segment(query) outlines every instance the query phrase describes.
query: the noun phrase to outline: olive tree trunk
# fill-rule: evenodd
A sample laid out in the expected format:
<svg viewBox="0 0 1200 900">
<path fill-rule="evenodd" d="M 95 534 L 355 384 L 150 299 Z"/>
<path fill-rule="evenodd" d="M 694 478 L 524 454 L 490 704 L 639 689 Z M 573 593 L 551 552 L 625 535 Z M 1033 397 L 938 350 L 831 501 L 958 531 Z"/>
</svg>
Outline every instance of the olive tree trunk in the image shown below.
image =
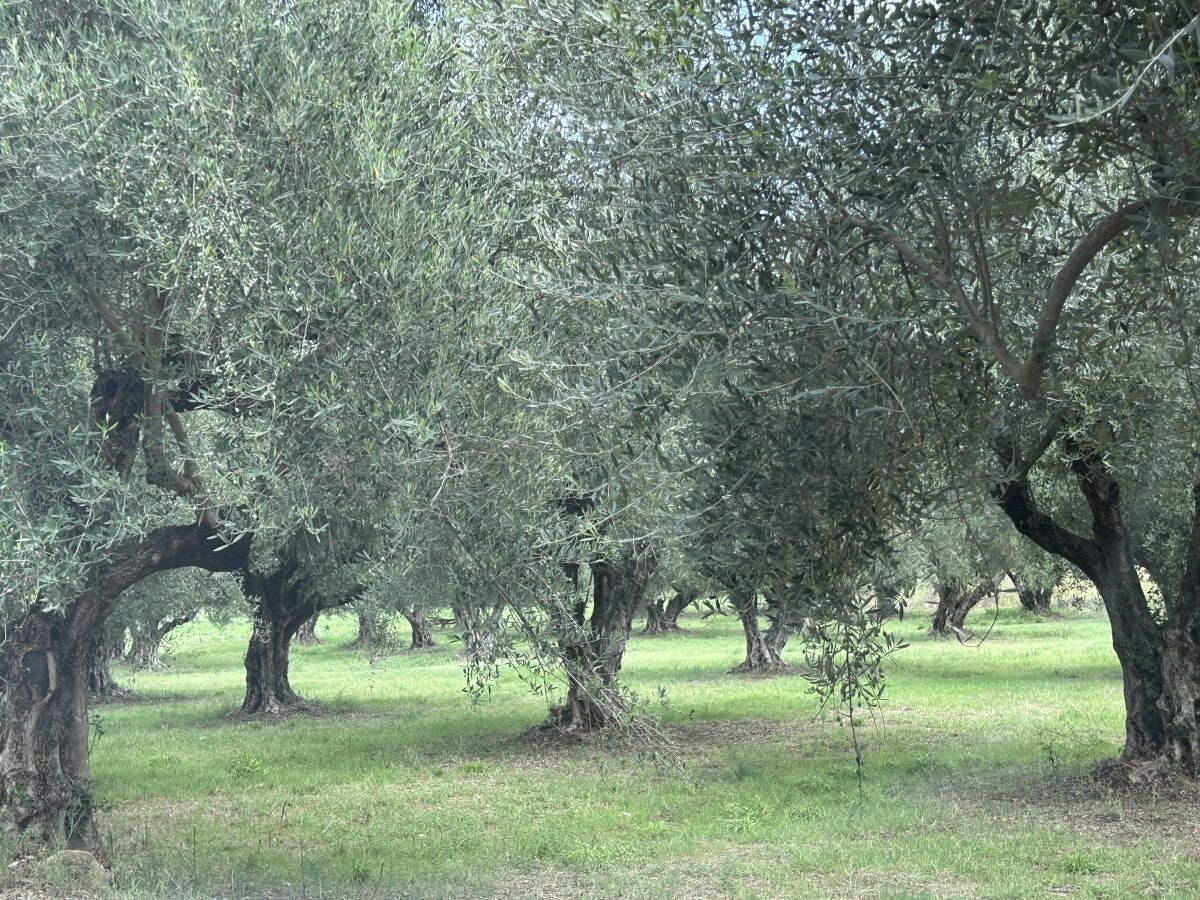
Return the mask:
<svg viewBox="0 0 1200 900">
<path fill-rule="evenodd" d="M 111 662 L 119 653 L 107 640 L 102 637 L 96 640 L 91 653 L 88 669 L 88 697 L 90 701 L 100 703 L 128 696 L 128 692 L 117 684 L 111 673 Z"/>
<path fill-rule="evenodd" d="M 504 607 L 502 603 L 494 603 L 486 615 L 483 608 L 463 591 L 458 597 L 453 607 L 457 636 L 463 646 L 461 656 L 473 664 L 489 665 L 496 660 L 496 633 L 501 621 Z"/>
<path fill-rule="evenodd" d="M 125 656 L 126 661 L 132 668 L 142 670 L 156 670 L 164 668 L 165 664 L 160 655 L 162 644 L 167 635 L 179 627 L 193 620 L 195 612 L 157 621 L 138 623 L 130 628 L 130 646 Z"/>
<path fill-rule="evenodd" d="M 617 683 L 635 612 L 643 600 L 646 589 L 657 567 L 657 559 L 649 545 L 640 544 L 614 562 L 599 558 L 590 564 L 592 583 L 590 616 L 587 611 L 586 595 L 582 595 L 573 612 L 573 621 L 560 643 L 568 686 L 566 702 L 551 709 L 546 724 L 569 731 L 594 730 L 619 724 L 625 715 L 625 704 Z"/>
<path fill-rule="evenodd" d="M 990 585 L 977 585 L 967 586 L 954 578 L 936 585 L 938 602 L 926 636 L 940 638 L 956 636 L 960 639 L 966 639 L 965 621 L 968 615 L 989 593 Z"/>
<path fill-rule="evenodd" d="M 1200 706 L 1200 482 L 1193 487 L 1193 512 L 1185 569 L 1177 589 L 1164 590 L 1164 621 L 1157 620 L 1147 601 L 1139 575 L 1133 537 L 1125 520 L 1120 485 L 1100 455 L 1075 442 L 1064 441 L 1079 490 L 1091 510 L 1091 535 L 1076 534 L 1039 511 L 1031 485 L 1023 473 L 994 487 L 993 496 L 1017 529 L 1047 551 L 1068 560 L 1084 572 L 1096 587 L 1108 612 L 1114 649 L 1121 665 L 1126 716 L 1122 760 L 1195 775 L 1200 754 L 1200 724 L 1196 715 Z M 1011 470 L 1016 459 L 1011 445 L 1001 441 L 996 444 L 1001 461 Z M 1124 766 L 1110 770 L 1121 779 L 1136 779 L 1144 767 Z"/>
<path fill-rule="evenodd" d="M 646 614 L 645 622 L 641 633 L 650 636 L 660 635 L 672 630 L 678 630 L 676 625 L 674 628 L 668 625 L 663 600 L 661 596 L 646 599 Z"/>
<path fill-rule="evenodd" d="M 787 667 L 782 659 L 780 641 L 786 644 L 786 632 L 778 631 L 768 639 L 768 635 L 760 630 L 758 619 L 758 600 L 756 591 L 744 589 L 735 589 L 730 596 L 731 602 L 737 612 L 742 625 L 746 643 L 746 654 L 743 662 L 731 670 L 731 674 L 767 674 L 779 671 Z"/>
<path fill-rule="evenodd" d="M 436 646 L 430 624 L 421 611 L 414 605 L 402 610 L 402 614 L 409 623 L 411 631 L 411 642 L 410 649 L 424 649 Z"/>
<path fill-rule="evenodd" d="M 1019 574 L 1009 571 L 1007 574 L 1015 589 L 1022 607 L 1028 612 L 1041 615 L 1049 612 L 1053 594 L 1053 586 L 1036 585 L 1021 578 Z"/>
<path fill-rule="evenodd" d="M 305 646 L 315 646 L 321 643 L 316 631 L 316 626 L 320 615 L 319 611 L 304 621 L 298 630 L 294 640 L 298 645 Z"/>
<path fill-rule="evenodd" d="M 698 597 L 697 593 L 693 591 L 677 590 L 667 603 L 664 610 L 664 625 L 667 630 L 674 631 L 679 631 L 678 619 L 683 610 L 694 603 Z"/>
<path fill-rule="evenodd" d="M 0 706 L 5 714 L 0 719 L 0 816 L 6 829 L 30 834 L 40 841 L 93 850 L 99 849 L 92 802 L 92 780 L 88 751 L 88 685 L 94 651 L 115 600 L 127 588 L 155 572 L 192 565 L 221 572 L 243 564 L 249 549 L 249 536 L 227 545 L 205 524 L 163 526 L 142 537 L 126 541 L 109 550 L 106 561 L 95 569 L 88 588 L 61 613 L 49 611 L 36 604 L 7 626 L 0 649 Z"/>
<path fill-rule="evenodd" d="M 360 611 L 357 617 L 358 627 L 357 636 L 347 647 L 351 649 L 367 652 L 384 652 L 394 648 L 394 642 L 391 632 L 389 618 L 377 612 Z"/>
<path fill-rule="evenodd" d="M 246 691 L 239 713 L 248 716 L 274 716 L 307 709 L 312 706 L 292 689 L 289 678 L 289 655 L 291 642 L 301 625 L 316 612 L 314 603 L 301 601 L 290 583 L 292 572 L 287 565 L 282 565 L 268 577 L 248 572 L 242 575 L 243 592 L 252 603 L 252 631 L 244 661 L 246 676 Z"/>
</svg>

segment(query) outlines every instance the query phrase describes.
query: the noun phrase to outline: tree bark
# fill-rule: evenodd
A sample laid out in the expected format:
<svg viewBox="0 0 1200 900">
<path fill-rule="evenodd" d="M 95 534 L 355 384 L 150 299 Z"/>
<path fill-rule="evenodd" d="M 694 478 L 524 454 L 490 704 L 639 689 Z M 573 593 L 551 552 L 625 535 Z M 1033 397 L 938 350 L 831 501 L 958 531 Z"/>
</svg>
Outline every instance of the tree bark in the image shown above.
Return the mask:
<svg viewBox="0 0 1200 900">
<path fill-rule="evenodd" d="M 587 731 L 619 725 L 625 713 L 625 704 L 616 683 L 631 630 L 633 616 L 657 567 L 657 559 L 649 545 L 639 544 L 614 563 L 602 558 L 591 561 L 592 589 L 591 614 L 587 616 L 586 597 L 582 595 L 573 612 L 573 628 L 560 642 L 568 686 L 566 701 L 550 710 L 547 725 L 569 731 Z"/>
<path fill-rule="evenodd" d="M 1108 612 L 1114 649 L 1121 665 L 1126 715 L 1123 763 L 1154 763 L 1166 769 L 1195 774 L 1200 752 L 1200 729 L 1197 722 L 1197 706 L 1200 701 L 1200 483 L 1193 488 L 1193 517 L 1186 568 L 1179 588 L 1167 605 L 1165 622 L 1159 623 L 1146 600 L 1137 569 L 1134 542 L 1123 513 L 1120 486 L 1100 456 L 1079 443 L 1064 441 L 1079 488 L 1091 511 L 1091 537 L 1074 534 L 1038 510 L 1028 479 L 1023 474 L 995 487 L 992 494 L 1018 530 L 1046 550 L 1067 560 L 1082 570 L 1095 585 Z M 996 448 L 1003 464 L 1012 472 L 1016 461 L 1012 445 L 1001 441 Z M 1126 765 L 1120 777 L 1130 779 L 1136 770 Z"/>
<path fill-rule="evenodd" d="M 768 615 L 771 623 L 764 635 L 764 639 L 779 668 L 783 668 L 787 666 L 783 661 L 782 656 L 793 629 L 786 623 L 783 611 L 776 605 L 768 602 Z"/>
<path fill-rule="evenodd" d="M 460 595 L 453 608 L 455 623 L 459 639 L 463 645 L 462 656 L 474 664 L 488 665 L 495 661 L 496 654 L 496 630 L 499 626 L 504 608 L 502 603 L 494 604 L 488 615 L 484 616 L 481 606 L 465 595 Z"/>
<path fill-rule="evenodd" d="M 169 618 L 156 622 L 145 622 L 130 627 L 130 647 L 125 656 L 126 661 L 132 668 L 142 670 L 158 670 L 166 667 L 160 656 L 162 642 L 169 633 L 194 619 L 195 613 L 188 613 L 183 615 Z"/>
<path fill-rule="evenodd" d="M 299 645 L 306 646 L 312 646 L 319 645 L 321 642 L 316 633 L 316 626 L 320 615 L 320 611 L 316 612 L 299 627 L 294 641 Z"/>
<path fill-rule="evenodd" d="M 88 700 L 99 703 L 128 696 L 128 692 L 117 684 L 111 673 L 111 660 L 117 655 L 117 651 L 103 638 L 97 639 L 90 655 L 88 670 Z"/>
<path fill-rule="evenodd" d="M 939 601 L 926 636 L 940 638 L 954 636 L 964 639 L 968 636 L 965 627 L 965 621 L 971 610 L 988 595 L 990 585 L 965 586 L 956 579 L 951 579 L 946 582 L 936 584 Z"/>
<path fill-rule="evenodd" d="M 678 618 L 682 611 L 695 602 L 698 595 L 693 591 L 677 590 L 667 603 L 664 612 L 664 624 L 668 631 L 679 631 Z"/>
<path fill-rule="evenodd" d="M 758 600 L 756 591 L 736 588 L 729 597 L 737 612 L 742 625 L 746 643 L 746 655 L 742 663 L 730 670 L 730 674 L 766 674 L 780 671 L 786 667 L 774 644 L 781 640 L 779 631 L 770 639 L 760 630 L 758 620 Z M 786 643 L 786 635 L 781 638 Z"/>
<path fill-rule="evenodd" d="M 390 632 L 389 622 L 387 617 L 375 612 L 360 611 L 358 615 L 358 628 L 357 637 L 347 647 L 351 649 L 367 652 L 377 652 L 386 651 L 394 648 L 394 642 Z"/>
<path fill-rule="evenodd" d="M 422 612 L 414 605 L 402 610 L 402 614 L 409 623 L 411 630 L 411 641 L 410 650 L 424 649 L 434 647 L 435 643 L 431 627 Z"/>
<path fill-rule="evenodd" d="M 641 633 L 649 636 L 657 636 L 672 630 L 678 630 L 677 625 L 673 628 L 668 625 L 662 597 L 647 598 L 646 605 L 646 617 L 644 626 Z"/>
<path fill-rule="evenodd" d="M 191 565 L 222 572 L 243 565 L 251 544 L 248 536 L 226 545 L 210 527 L 200 524 L 161 527 L 140 538 L 127 540 L 110 549 L 105 562 L 96 566 L 87 589 L 62 613 L 50 612 L 37 603 L 7 627 L 0 653 L 0 710 L 0 806 L 6 826 L 44 841 L 97 851 L 99 843 L 93 815 L 91 770 L 88 755 L 88 727 L 87 694 L 90 663 L 104 621 L 122 591 L 153 573 Z"/>
<path fill-rule="evenodd" d="M 1039 615 L 1043 615 L 1049 612 L 1053 593 L 1053 586 L 1037 585 L 1022 579 L 1020 575 L 1014 572 L 1008 572 L 1007 574 L 1017 592 L 1020 603 L 1026 611 Z"/>
<path fill-rule="evenodd" d="M 287 565 L 281 565 L 277 571 L 267 576 L 246 572 L 242 578 L 243 590 L 253 603 L 253 628 L 244 662 L 246 673 L 246 690 L 240 714 L 248 716 L 275 716 L 308 709 L 312 706 L 292 689 L 289 678 L 289 659 L 290 645 L 300 626 L 316 612 L 314 603 L 299 601 L 290 582 L 292 573 Z"/>
</svg>

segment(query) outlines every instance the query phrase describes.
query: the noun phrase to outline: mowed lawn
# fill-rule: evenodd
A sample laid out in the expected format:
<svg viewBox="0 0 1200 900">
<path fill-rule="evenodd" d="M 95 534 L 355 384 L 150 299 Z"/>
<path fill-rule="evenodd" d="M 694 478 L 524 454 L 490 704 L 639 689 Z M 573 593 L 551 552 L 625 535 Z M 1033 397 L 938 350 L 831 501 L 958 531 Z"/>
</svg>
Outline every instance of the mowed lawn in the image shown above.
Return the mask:
<svg viewBox="0 0 1200 900">
<path fill-rule="evenodd" d="M 1115 797 L 1081 778 L 1095 762 L 1118 753 L 1122 734 L 1121 686 L 1104 619 L 1089 616 L 1041 621 L 1004 609 L 986 641 L 976 647 L 924 639 L 925 618 L 911 617 L 894 629 L 912 643 L 895 660 L 880 721 L 862 728 L 866 766 L 860 795 L 848 730 L 818 708 L 802 676 L 756 679 L 726 675 L 744 648 L 736 620 L 684 615 L 682 636 L 633 639 L 623 675 L 649 701 L 671 743 L 667 761 L 608 741 L 540 742 L 522 736 L 543 717 L 546 701 L 509 671 L 481 704 L 466 695 L 458 649 L 442 631 L 435 650 L 370 659 L 345 649 L 355 626 L 350 616 L 321 621 L 322 645 L 292 650 L 292 685 L 330 713 L 269 724 L 226 720 L 240 700 L 246 624 L 189 626 L 176 636 L 169 670 L 151 675 L 115 670 L 133 700 L 100 706 L 93 758 L 102 832 L 124 896 L 269 897 L 880 897 L 1200 897 L 1200 805 L 1188 789 L 1163 796 Z M 982 631 L 993 613 L 980 609 L 969 624 Z"/>
</svg>

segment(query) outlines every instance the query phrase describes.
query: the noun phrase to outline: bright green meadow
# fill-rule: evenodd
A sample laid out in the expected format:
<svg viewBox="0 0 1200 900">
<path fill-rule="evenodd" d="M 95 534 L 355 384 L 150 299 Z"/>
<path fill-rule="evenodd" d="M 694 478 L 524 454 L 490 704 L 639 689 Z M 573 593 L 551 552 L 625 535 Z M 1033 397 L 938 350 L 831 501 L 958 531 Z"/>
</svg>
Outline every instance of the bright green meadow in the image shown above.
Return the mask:
<svg viewBox="0 0 1200 900">
<path fill-rule="evenodd" d="M 483 703 L 471 704 L 455 644 L 441 631 L 436 649 L 372 659 L 345 649 L 355 626 L 350 616 L 321 621 L 322 645 L 292 649 L 292 683 L 300 693 L 323 704 L 327 714 L 268 723 L 226 719 L 240 701 L 247 625 L 191 624 L 174 638 L 168 670 L 150 675 L 115 670 L 132 699 L 98 706 L 93 762 L 105 847 L 117 871 L 119 896 L 332 898 L 341 897 L 1192 897 L 1200 895 L 1200 809 L 1186 789 L 1163 795 L 1113 796 L 1085 777 L 1094 764 L 1119 752 L 1122 728 L 1121 684 L 1104 619 L 1072 613 L 1045 622 L 1005 609 L 979 645 L 927 640 L 919 615 L 895 626 L 910 645 L 891 664 L 887 699 L 876 722 L 860 727 L 865 763 L 860 791 L 849 732 L 831 711 L 822 714 L 800 675 L 758 679 L 726 675 L 744 648 L 737 620 L 685 614 L 681 636 L 633 639 L 622 674 L 660 719 L 670 748 L 665 761 L 634 746 L 604 740 L 549 740 L 526 735 L 544 714 L 546 700 L 508 671 Z M 968 624 L 982 632 L 995 613 L 979 609 Z"/>
</svg>

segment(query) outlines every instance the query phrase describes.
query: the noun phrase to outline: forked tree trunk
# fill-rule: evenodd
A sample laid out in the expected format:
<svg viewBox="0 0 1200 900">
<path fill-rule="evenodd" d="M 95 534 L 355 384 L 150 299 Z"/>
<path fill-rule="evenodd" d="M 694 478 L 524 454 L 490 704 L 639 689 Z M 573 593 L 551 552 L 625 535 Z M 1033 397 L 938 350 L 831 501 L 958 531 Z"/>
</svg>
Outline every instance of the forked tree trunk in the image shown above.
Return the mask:
<svg viewBox="0 0 1200 900">
<path fill-rule="evenodd" d="M 693 591 L 677 590 L 667 603 L 664 612 L 664 624 L 667 629 L 673 631 L 679 631 L 678 619 L 683 610 L 694 603 L 699 595 Z"/>
<path fill-rule="evenodd" d="M 972 609 L 989 594 L 989 585 L 965 586 L 954 578 L 946 582 L 936 584 L 936 590 L 939 599 L 927 633 L 929 637 L 943 637 L 956 636 L 962 639 L 966 639 L 965 620 Z"/>
<path fill-rule="evenodd" d="M 642 630 L 642 634 L 652 636 L 660 635 L 672 630 L 677 630 L 677 625 L 673 628 L 668 625 L 662 597 L 648 598 L 646 602 L 646 614 L 645 623 Z"/>
<path fill-rule="evenodd" d="M 1134 543 L 1124 518 L 1119 485 L 1101 457 L 1076 442 L 1064 441 L 1079 488 L 1091 511 L 1091 537 L 1073 533 L 1039 511 L 1025 475 L 996 486 L 992 494 L 1018 530 L 1047 551 L 1068 560 L 1084 572 L 1095 585 L 1108 611 L 1114 649 L 1122 669 L 1126 717 L 1126 739 L 1121 761 L 1128 763 L 1152 763 L 1161 768 L 1195 774 L 1200 756 L 1200 725 L 1196 716 L 1200 705 L 1200 484 L 1193 486 L 1193 514 L 1185 569 L 1178 589 L 1164 596 L 1165 620 L 1160 625 L 1146 600 L 1137 568 Z M 996 448 L 1002 463 L 1011 468 L 1015 461 L 1011 445 L 998 441 Z M 1135 780 L 1142 768 L 1126 765 L 1109 771 L 1124 780 Z"/>
<path fill-rule="evenodd" d="M 1017 592 L 1020 603 L 1026 611 L 1039 615 L 1049 612 L 1053 593 L 1053 586 L 1036 585 L 1021 578 L 1017 573 L 1009 572 L 1007 574 Z"/>
<path fill-rule="evenodd" d="M 312 646 L 319 645 L 321 642 L 316 633 L 316 626 L 321 612 L 316 612 L 303 623 L 298 630 L 294 640 L 298 645 L 305 646 Z"/>
<path fill-rule="evenodd" d="M 570 731 L 585 731 L 619 725 L 625 713 L 625 705 L 616 683 L 631 630 L 633 616 L 657 567 L 657 560 L 651 547 L 641 544 L 634 547 L 614 564 L 602 559 L 591 562 L 592 588 L 591 615 L 586 616 L 586 599 L 582 596 L 574 611 L 573 633 L 563 640 L 562 647 L 568 685 L 566 702 L 549 710 L 548 725 Z"/>
<path fill-rule="evenodd" d="M 430 624 L 421 611 L 414 605 L 402 610 L 402 614 L 409 623 L 411 630 L 411 642 L 410 649 L 424 649 L 436 646 Z"/>
<path fill-rule="evenodd" d="M 742 663 L 732 669 L 730 674 L 766 674 L 780 671 L 786 667 L 775 645 L 781 639 L 786 644 L 786 637 L 777 632 L 771 640 L 760 630 L 758 620 L 758 604 L 757 593 L 751 590 L 736 590 L 731 592 L 730 599 L 737 612 L 742 625 L 746 643 L 746 655 Z"/>
</svg>

